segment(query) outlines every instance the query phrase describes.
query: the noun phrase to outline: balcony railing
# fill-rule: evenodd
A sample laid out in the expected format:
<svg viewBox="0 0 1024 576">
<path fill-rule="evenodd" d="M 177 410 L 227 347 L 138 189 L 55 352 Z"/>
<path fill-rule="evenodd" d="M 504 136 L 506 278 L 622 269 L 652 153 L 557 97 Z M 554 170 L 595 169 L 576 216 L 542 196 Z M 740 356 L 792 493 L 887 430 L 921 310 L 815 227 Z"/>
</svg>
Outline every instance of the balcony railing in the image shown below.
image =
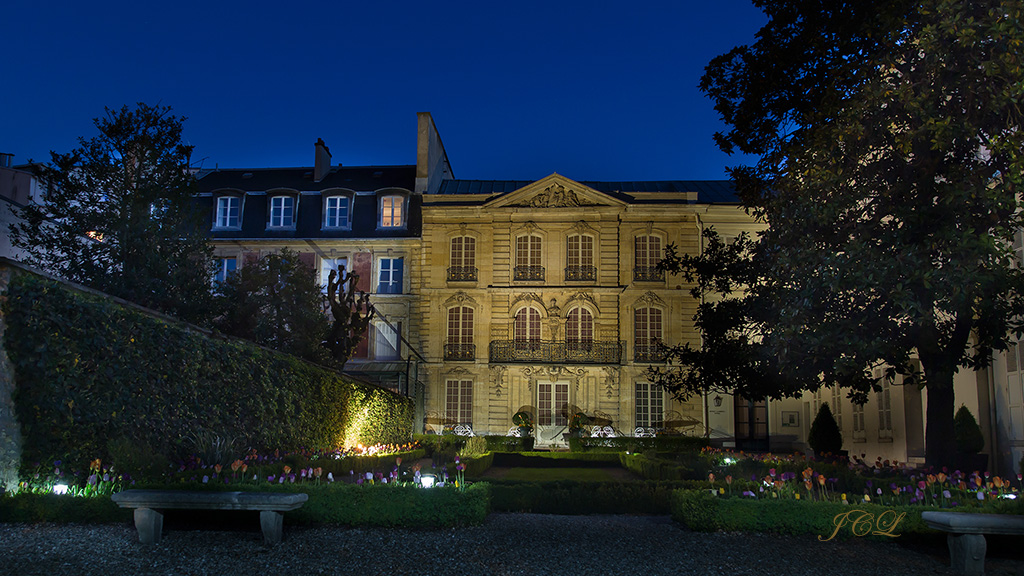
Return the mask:
<svg viewBox="0 0 1024 576">
<path fill-rule="evenodd" d="M 453 266 L 448 268 L 448 281 L 475 281 L 478 279 L 477 268 L 472 266 Z"/>
<path fill-rule="evenodd" d="M 513 280 L 520 281 L 543 281 L 545 278 L 545 268 L 542 266 L 515 266 L 513 270 Z"/>
<path fill-rule="evenodd" d="M 620 364 L 624 342 L 615 341 L 567 342 L 499 340 L 490 342 L 490 362 L 525 363 L 575 363 L 598 364 Z"/>
<path fill-rule="evenodd" d="M 475 344 L 444 344 L 444 360 L 474 360 L 476 356 L 475 348 Z"/>
<path fill-rule="evenodd" d="M 659 270 L 654 266 L 638 266 L 634 268 L 634 280 L 639 281 L 664 281 L 665 277 L 663 270 Z"/>
<path fill-rule="evenodd" d="M 665 362 L 666 356 L 666 350 L 663 346 L 647 344 L 636 344 L 634 347 L 634 362 L 641 363 L 661 363 Z"/>
<path fill-rule="evenodd" d="M 565 268 L 565 281 L 594 281 L 597 277 L 597 268 L 594 266 L 569 266 Z"/>
</svg>

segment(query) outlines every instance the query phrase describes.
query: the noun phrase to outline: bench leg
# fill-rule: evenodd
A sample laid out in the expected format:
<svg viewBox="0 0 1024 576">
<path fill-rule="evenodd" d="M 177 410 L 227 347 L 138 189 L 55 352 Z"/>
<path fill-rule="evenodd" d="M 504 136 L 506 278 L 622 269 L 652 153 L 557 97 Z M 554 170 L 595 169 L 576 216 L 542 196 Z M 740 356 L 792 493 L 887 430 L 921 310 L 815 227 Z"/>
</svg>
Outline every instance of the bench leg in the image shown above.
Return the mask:
<svg viewBox="0 0 1024 576">
<path fill-rule="evenodd" d="M 283 534 L 283 515 L 278 512 L 270 510 L 265 510 L 260 512 L 260 521 L 265 543 L 273 545 L 281 542 Z"/>
<path fill-rule="evenodd" d="M 969 576 L 984 576 L 984 561 L 987 545 L 984 535 L 978 534 L 950 534 L 946 537 L 950 552 L 952 569 L 957 572 Z"/>
<path fill-rule="evenodd" d="M 163 515 L 149 508 L 137 508 L 134 512 L 134 520 L 141 544 L 158 544 L 161 539 L 163 519 Z"/>
</svg>

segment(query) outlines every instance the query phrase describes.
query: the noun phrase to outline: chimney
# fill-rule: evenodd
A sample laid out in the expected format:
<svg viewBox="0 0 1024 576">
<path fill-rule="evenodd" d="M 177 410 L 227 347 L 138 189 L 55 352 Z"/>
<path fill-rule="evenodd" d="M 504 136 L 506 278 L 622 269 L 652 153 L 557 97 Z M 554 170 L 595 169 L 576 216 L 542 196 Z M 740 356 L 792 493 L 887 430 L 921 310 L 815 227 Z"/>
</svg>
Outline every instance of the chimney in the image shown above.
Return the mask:
<svg viewBox="0 0 1024 576">
<path fill-rule="evenodd" d="M 322 139 L 318 138 L 315 147 L 314 181 L 319 182 L 327 175 L 331 167 L 331 153 Z"/>
<path fill-rule="evenodd" d="M 7 168 L 11 167 L 13 158 L 13 154 L 7 153 L 0 153 L 0 167 L 4 167 Z"/>
</svg>

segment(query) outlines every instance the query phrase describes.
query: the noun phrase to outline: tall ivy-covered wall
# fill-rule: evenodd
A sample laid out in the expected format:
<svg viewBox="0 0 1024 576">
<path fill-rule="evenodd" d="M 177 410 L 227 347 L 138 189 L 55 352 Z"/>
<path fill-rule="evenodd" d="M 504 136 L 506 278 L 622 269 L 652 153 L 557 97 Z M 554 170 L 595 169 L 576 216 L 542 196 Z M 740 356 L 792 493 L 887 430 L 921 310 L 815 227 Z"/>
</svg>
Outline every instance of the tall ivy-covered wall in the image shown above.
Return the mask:
<svg viewBox="0 0 1024 576">
<path fill-rule="evenodd" d="M 413 402 L 390 391 L 353 381 L 329 370 L 237 340 L 215 337 L 199 329 L 13 267 L 3 303 L 4 343 L 15 376 L 14 404 L 22 435 L 22 466 L 61 460 L 80 464 L 105 455 L 110 440 L 125 439 L 168 456 L 183 456 L 193 449 L 198 438 L 230 439 L 243 448 L 293 450 L 297 449 L 326 450 L 346 445 L 407 442 L 412 434 Z"/>
</svg>

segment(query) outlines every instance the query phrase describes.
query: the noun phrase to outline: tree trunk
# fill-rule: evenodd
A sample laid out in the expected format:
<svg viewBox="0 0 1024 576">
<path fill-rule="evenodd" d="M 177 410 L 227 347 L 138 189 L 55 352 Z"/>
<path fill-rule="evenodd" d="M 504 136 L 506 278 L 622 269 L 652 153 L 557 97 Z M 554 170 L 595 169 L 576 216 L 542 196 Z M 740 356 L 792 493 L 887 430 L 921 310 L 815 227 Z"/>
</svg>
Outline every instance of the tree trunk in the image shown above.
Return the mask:
<svg viewBox="0 0 1024 576">
<path fill-rule="evenodd" d="M 923 357 L 922 366 L 926 375 L 927 387 L 927 400 L 926 448 L 926 464 L 938 468 L 945 466 L 953 466 L 956 456 L 953 426 L 954 406 L 953 369 L 944 366 L 931 370 Z"/>
</svg>

